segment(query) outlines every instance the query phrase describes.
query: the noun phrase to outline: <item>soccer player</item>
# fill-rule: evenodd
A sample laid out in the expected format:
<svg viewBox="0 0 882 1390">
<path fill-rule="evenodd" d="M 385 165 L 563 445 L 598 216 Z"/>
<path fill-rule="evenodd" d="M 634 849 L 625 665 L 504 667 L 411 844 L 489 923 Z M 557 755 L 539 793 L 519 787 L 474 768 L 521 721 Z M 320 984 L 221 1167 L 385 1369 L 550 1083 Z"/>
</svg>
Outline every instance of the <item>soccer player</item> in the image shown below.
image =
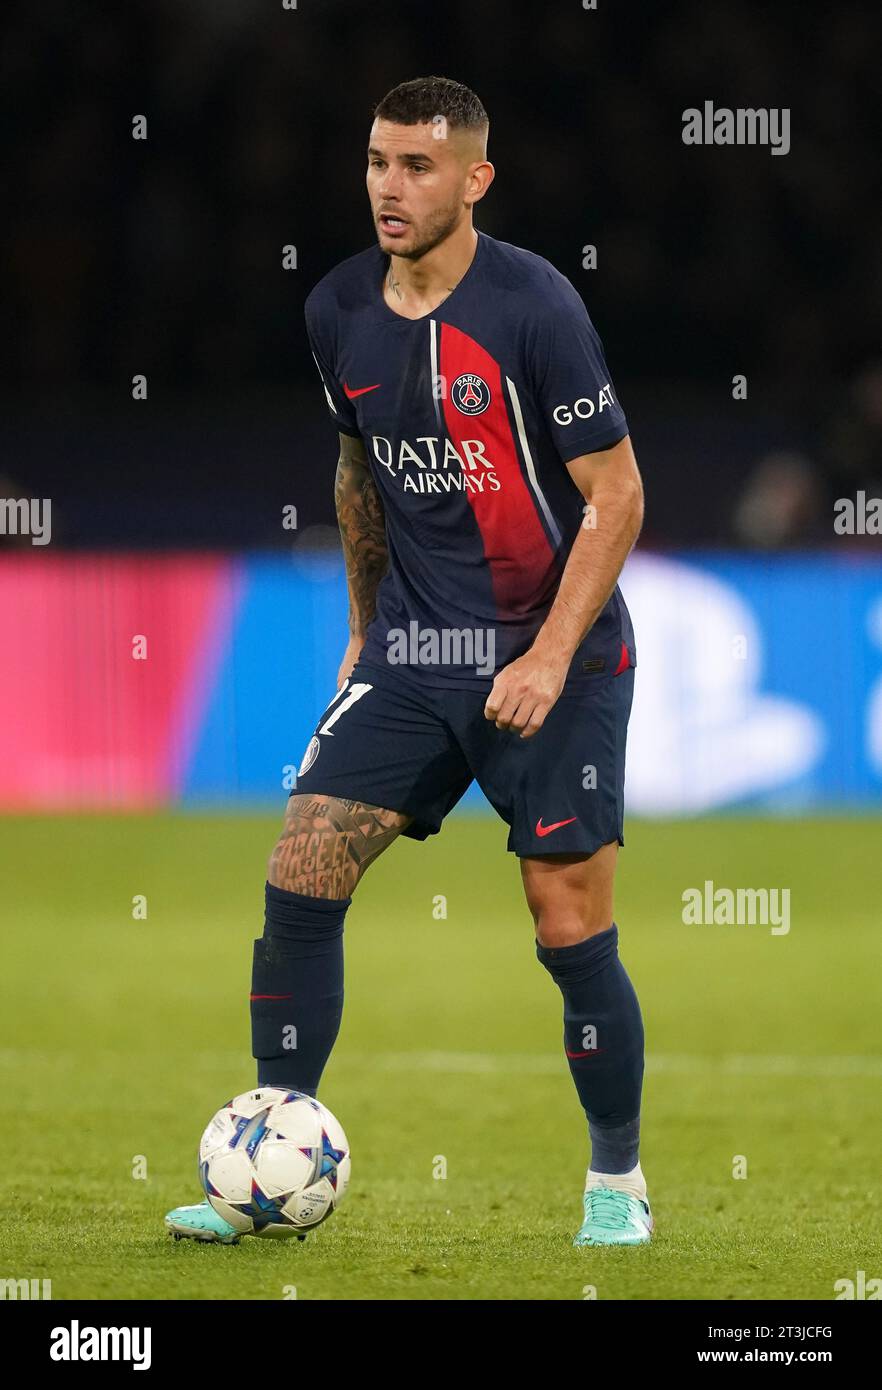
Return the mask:
<svg viewBox="0 0 882 1390">
<path fill-rule="evenodd" d="M 400 84 L 377 105 L 368 148 L 367 187 L 378 243 L 339 265 L 315 287 L 305 305 L 309 338 L 340 441 L 336 504 L 348 576 L 350 633 L 334 694 L 308 745 L 269 866 L 264 931 L 254 948 L 251 1011 L 258 1084 L 315 1093 L 339 1029 L 343 999 L 343 928 L 352 895 L 367 867 L 402 834 L 421 840 L 435 832 L 474 778 L 507 825 L 535 928 L 537 956 L 563 994 L 565 1055 L 588 1123 L 591 1151 L 577 1245 L 639 1244 L 649 1240 L 653 1223 L 638 1155 L 644 1040 L 639 1002 L 619 956 L 612 885 L 622 836 L 625 744 L 636 660 L 632 626 L 616 580 L 642 525 L 642 487 L 624 416 L 585 305 L 571 284 L 544 258 L 474 230 L 473 211 L 495 177 L 487 156 L 488 117 L 476 94 L 453 80 L 430 76 Z M 233 1242 L 236 1232 L 206 1203 L 176 1209 L 165 1220 L 174 1234 Z M 297 1050 L 283 1045 L 293 1023 Z"/>
</svg>

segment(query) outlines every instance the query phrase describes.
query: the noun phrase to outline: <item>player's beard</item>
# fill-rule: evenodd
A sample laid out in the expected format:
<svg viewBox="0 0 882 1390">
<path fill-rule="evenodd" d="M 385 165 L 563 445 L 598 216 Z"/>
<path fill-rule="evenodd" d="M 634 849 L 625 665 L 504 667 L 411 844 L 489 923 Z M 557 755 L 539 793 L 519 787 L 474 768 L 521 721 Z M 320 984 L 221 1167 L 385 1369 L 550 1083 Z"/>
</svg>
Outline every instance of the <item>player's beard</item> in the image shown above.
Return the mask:
<svg viewBox="0 0 882 1390">
<path fill-rule="evenodd" d="M 456 228 L 465 210 L 461 202 L 453 202 L 448 207 L 436 210 L 427 220 L 418 227 L 411 223 L 415 238 L 415 243 L 406 248 L 392 249 L 390 253 L 404 259 L 418 260 L 445 240 Z"/>
</svg>

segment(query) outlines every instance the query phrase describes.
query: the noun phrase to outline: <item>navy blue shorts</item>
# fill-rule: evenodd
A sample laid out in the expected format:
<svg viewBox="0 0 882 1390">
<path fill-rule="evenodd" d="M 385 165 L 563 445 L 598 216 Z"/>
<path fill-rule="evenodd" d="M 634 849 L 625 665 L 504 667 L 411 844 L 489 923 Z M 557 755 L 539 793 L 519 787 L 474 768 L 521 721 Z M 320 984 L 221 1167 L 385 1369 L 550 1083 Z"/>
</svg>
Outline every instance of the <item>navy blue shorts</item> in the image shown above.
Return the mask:
<svg viewBox="0 0 882 1390">
<path fill-rule="evenodd" d="M 294 794 L 342 797 L 406 814 L 414 818 L 404 834 L 420 840 L 439 830 L 443 820 L 475 779 L 498 814 L 510 827 L 507 849 L 522 857 L 562 852 L 591 854 L 609 842 L 623 843 L 623 798 L 626 734 L 633 693 L 634 668 L 595 683 L 588 677 L 573 689 L 565 689 L 538 732 L 529 739 L 495 726 L 483 713 L 488 692 L 425 685 L 404 667 L 386 668 L 358 662 L 347 684 L 326 708 L 304 755 Z"/>
</svg>

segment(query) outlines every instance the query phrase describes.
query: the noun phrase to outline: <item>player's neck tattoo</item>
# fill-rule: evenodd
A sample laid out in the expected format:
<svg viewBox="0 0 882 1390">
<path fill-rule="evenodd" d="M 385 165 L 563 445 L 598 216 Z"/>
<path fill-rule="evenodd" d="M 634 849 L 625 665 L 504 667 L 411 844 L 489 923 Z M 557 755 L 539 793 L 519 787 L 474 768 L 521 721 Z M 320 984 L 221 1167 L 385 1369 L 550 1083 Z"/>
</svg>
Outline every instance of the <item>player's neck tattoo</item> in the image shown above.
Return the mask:
<svg viewBox="0 0 882 1390">
<path fill-rule="evenodd" d="M 399 300 L 403 300 L 403 293 L 400 286 L 400 282 L 395 279 L 392 266 L 390 264 L 387 281 L 390 290 L 396 295 Z M 445 296 L 453 292 L 456 286 L 447 287 Z"/>
</svg>

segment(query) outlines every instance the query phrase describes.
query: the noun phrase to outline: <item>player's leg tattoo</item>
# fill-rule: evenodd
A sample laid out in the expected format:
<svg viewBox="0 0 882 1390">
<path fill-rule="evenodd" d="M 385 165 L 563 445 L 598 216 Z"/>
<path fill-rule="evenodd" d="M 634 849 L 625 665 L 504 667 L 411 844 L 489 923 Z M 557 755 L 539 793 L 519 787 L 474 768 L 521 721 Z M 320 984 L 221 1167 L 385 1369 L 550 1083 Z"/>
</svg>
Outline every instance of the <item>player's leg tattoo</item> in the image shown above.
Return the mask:
<svg viewBox="0 0 882 1390">
<path fill-rule="evenodd" d="M 268 872 L 269 882 L 275 887 L 315 898 L 342 899 L 349 897 L 369 865 L 410 824 L 411 816 L 343 798 L 296 795 L 290 798 L 286 810 L 283 832 L 271 855 Z"/>
</svg>

